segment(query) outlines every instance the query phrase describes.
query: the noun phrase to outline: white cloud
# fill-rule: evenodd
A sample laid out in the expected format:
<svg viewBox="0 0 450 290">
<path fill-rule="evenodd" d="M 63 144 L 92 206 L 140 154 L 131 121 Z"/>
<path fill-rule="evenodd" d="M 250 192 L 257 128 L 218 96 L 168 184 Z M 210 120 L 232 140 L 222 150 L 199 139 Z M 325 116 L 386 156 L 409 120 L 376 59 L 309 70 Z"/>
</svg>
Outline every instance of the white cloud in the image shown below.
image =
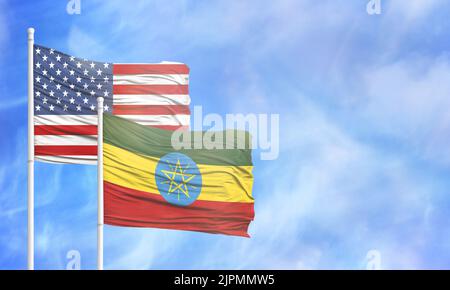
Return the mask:
<svg viewBox="0 0 450 290">
<path fill-rule="evenodd" d="M 250 229 L 251 239 L 227 238 L 211 239 L 205 249 L 206 254 L 192 267 L 213 269 L 218 268 L 279 268 L 283 269 L 296 268 L 308 269 L 327 268 L 354 268 L 358 261 L 364 258 L 368 248 L 379 247 L 391 257 L 385 259 L 384 268 L 407 267 L 407 261 L 400 263 L 395 257 L 406 259 L 406 255 L 419 249 L 416 243 L 402 244 L 407 240 L 426 240 L 425 228 L 430 225 L 425 221 L 434 214 L 428 210 L 433 203 L 433 184 L 426 181 L 421 177 L 422 173 L 410 168 L 408 162 L 400 157 L 386 156 L 382 150 L 362 142 L 338 125 L 319 108 L 306 98 L 298 96 L 295 102 L 290 103 L 290 111 L 282 114 L 282 133 L 280 159 L 269 164 L 255 163 L 255 185 L 256 217 Z M 346 261 L 336 263 L 336 251 L 345 251 Z M 402 255 L 395 256 L 395 250 L 402 246 Z M 230 254 L 222 256 L 223 251 Z"/>
<path fill-rule="evenodd" d="M 150 229 L 106 228 L 106 268 L 153 268 L 163 265 L 179 265 L 177 260 L 192 243 L 200 243 L 203 249 L 192 256 L 191 268 L 307 268 L 354 267 L 370 248 L 379 248 L 383 256 L 383 268 L 420 267 L 423 245 L 427 243 L 427 232 L 439 206 L 434 199 L 434 178 L 427 179 L 402 156 L 396 156 L 384 148 L 363 141 L 319 104 L 319 96 L 303 88 L 306 82 L 315 79 L 320 86 L 336 88 L 331 106 L 337 103 L 345 108 L 344 112 L 369 125 L 372 133 L 398 138 L 415 145 L 425 157 L 442 162 L 450 162 L 446 148 L 450 119 L 447 113 L 448 104 L 450 65 L 445 57 L 434 59 L 421 56 L 392 60 L 391 56 L 397 54 L 398 44 L 412 29 L 404 23 L 416 24 L 426 20 L 438 1 L 412 1 L 405 11 L 398 0 L 390 6 L 391 12 L 384 10 L 381 32 L 390 32 L 389 41 L 382 41 L 382 54 L 369 61 L 356 61 L 352 54 L 365 47 L 358 47 L 359 36 L 369 30 L 359 26 L 370 18 L 365 14 L 365 4 L 360 7 L 344 5 L 348 1 L 328 1 L 325 6 L 315 1 L 295 1 L 267 2 L 256 7 L 253 2 L 206 2 L 188 7 L 188 1 L 176 6 L 171 3 L 156 4 L 140 0 L 128 6 L 121 1 L 100 1 L 89 8 L 84 17 L 99 17 L 97 24 L 101 27 L 103 19 L 115 19 L 115 27 L 101 37 L 110 37 L 109 43 L 101 43 L 98 31 L 84 29 L 82 20 L 72 27 L 68 39 L 69 50 L 78 56 L 103 59 L 111 47 L 127 47 L 127 56 L 146 55 L 155 58 L 174 52 L 180 54 L 187 50 L 196 55 L 226 47 L 239 47 L 229 53 L 234 62 L 224 67 L 227 82 L 222 85 L 234 109 L 249 108 L 263 112 L 277 109 L 281 116 L 281 152 L 279 160 L 269 163 L 258 162 L 255 171 L 256 219 L 251 227 L 251 239 Z M 63 264 L 61 252 L 70 246 L 68 240 L 77 239 L 81 248 L 89 252 L 95 247 L 95 238 L 92 233 L 77 238 L 54 223 L 48 222 L 39 228 L 38 249 Z M 59 170 L 51 166 L 39 168 L 49 190 L 40 190 L 39 205 L 49 204 L 62 191 L 60 183 L 64 168 L 58 164 Z M 20 173 L 25 159 L 22 155 L 14 165 L 0 168 L 1 188 L 13 193 L 22 192 L 26 176 L 22 174 L 12 181 L 5 181 L 6 172 L 12 168 Z M 24 196 L 16 204 L 9 195 L 1 204 L 2 212 L 13 217 L 18 207 L 23 212 Z M 86 169 L 81 176 L 85 183 L 81 188 L 85 193 L 95 186 L 96 180 L 91 169 Z M 91 195 L 78 213 L 89 217 L 96 210 L 96 197 Z M 398 30 L 389 28 L 396 19 L 403 23 Z M 345 250 L 345 261 L 337 254 Z M 126 35 L 127 44 L 118 43 Z M 11 243 L 17 242 L 17 237 L 11 235 Z M 58 249 L 51 249 L 52 243 L 58 243 Z M 26 152 L 23 139 L 19 145 Z M 13 249 L 17 246 L 9 243 L 8 248 Z M 221 53 L 220 58 L 227 56 L 227 52 Z M 267 73 L 267 67 L 275 71 Z"/>
<path fill-rule="evenodd" d="M 10 137 L 14 144 L 14 150 L 10 156 L 5 156 L 4 162 L 0 166 L 0 187 L 2 190 L 2 195 L 0 195 L 0 216 L 12 218 L 16 214 L 21 211 L 26 210 L 23 206 L 26 196 L 16 194 L 26 189 L 27 179 L 26 171 L 22 170 L 25 163 L 26 165 L 27 151 L 27 141 L 24 137 L 26 134 L 26 127 L 18 128 L 15 135 Z M 15 173 L 12 177 L 11 172 Z"/>
<path fill-rule="evenodd" d="M 408 1 L 389 1 L 386 6 L 387 6 L 386 12 L 395 14 L 394 17 L 400 17 L 407 21 L 407 24 L 414 24 L 415 21 L 421 20 L 426 17 L 446 1 L 434 0 L 429 0 L 425 1 L 421 0 L 410 0 Z"/>
<path fill-rule="evenodd" d="M 98 35 L 93 35 L 77 26 L 72 26 L 68 38 L 68 46 L 70 51 L 74 56 L 82 58 L 88 58 L 99 61 L 103 60 L 106 50 L 104 46 L 98 39 Z"/>
<path fill-rule="evenodd" d="M 0 186 L 1 190 L 0 201 L 0 217 L 2 220 L 2 227 L 9 225 L 1 231 L 5 234 L 1 239 L 1 245 L 11 254 L 1 253 L 6 255 L 17 256 L 21 253 L 25 256 L 26 250 L 26 234 L 27 229 L 26 225 L 27 199 L 27 172 L 26 168 L 27 152 L 27 131 L 26 126 L 17 129 L 10 139 L 14 145 L 10 155 L 4 157 L 3 162 L 0 166 Z M 42 164 L 36 164 L 35 169 L 35 212 L 52 203 L 55 199 L 62 191 L 60 186 L 63 166 L 57 167 L 42 166 Z M 41 227 L 38 219 L 36 218 L 36 249 L 43 254 L 47 253 L 49 245 L 61 245 L 61 243 L 51 244 L 56 232 L 52 231 L 52 224 L 47 222 Z"/>
<path fill-rule="evenodd" d="M 331 87 L 335 103 L 342 105 L 350 115 L 371 124 L 371 130 L 384 136 L 391 134 L 415 142 L 425 135 L 433 122 L 440 124 L 434 136 L 439 136 L 447 130 L 448 118 L 443 114 L 436 116 L 437 110 L 445 110 L 448 85 L 442 84 L 449 77 L 447 61 L 420 58 L 393 61 L 392 56 L 398 53 L 399 44 L 410 32 L 408 21 L 423 21 L 436 6 L 429 4 L 422 6 L 416 1 L 405 11 L 396 4 L 383 17 L 378 48 L 386 49 L 366 60 L 356 52 L 372 49 L 360 44 L 360 36 L 371 31 L 363 26 L 371 19 L 365 12 L 365 4 L 360 7 L 344 5 L 348 1 L 329 1 L 325 6 L 313 1 L 285 1 L 252 7 L 251 2 L 226 2 L 200 4 L 188 13 L 185 5 L 174 7 L 168 4 L 155 7 L 152 3 L 137 2 L 136 7 L 125 7 L 118 1 L 99 6 L 107 17 L 115 17 L 118 24 L 113 36 L 119 38 L 126 33 L 129 37 L 130 53 L 151 54 L 171 47 L 176 50 L 237 46 L 239 54 L 232 54 L 237 61 L 224 67 L 228 82 L 221 86 L 227 90 L 226 96 L 234 98 L 233 109 L 249 108 L 270 111 L 280 108 L 282 132 L 280 160 L 266 164 L 259 163 L 255 169 L 256 219 L 251 227 L 251 239 L 212 236 L 201 238 L 204 251 L 191 264 L 192 268 L 307 268 L 352 267 L 364 257 L 369 248 L 379 248 L 383 254 L 384 268 L 413 266 L 420 265 L 420 254 L 411 255 L 420 249 L 420 242 L 405 244 L 409 240 L 424 241 L 434 202 L 433 184 L 409 164 L 409 160 L 361 140 L 319 105 L 319 97 L 302 91 L 302 84 L 315 78 L 322 87 Z M 114 238 L 113 250 L 115 257 L 108 265 L 112 268 L 151 268 L 157 260 L 175 256 L 169 249 L 180 249 L 189 237 L 186 233 L 164 235 L 164 231 L 126 229 L 109 232 Z M 275 71 L 267 77 L 261 69 L 265 63 Z M 338 262 L 337 251 L 346 251 L 346 262 Z M 447 142 L 445 138 L 430 138 L 441 147 Z M 148 24 L 165 23 L 156 29 L 147 30 Z M 389 27 L 396 21 L 403 22 L 399 29 Z M 386 42 L 380 40 L 386 31 L 390 32 Z M 238 67 L 241 74 L 231 77 Z M 267 88 L 267 83 L 282 89 Z M 266 58 L 278 61 L 276 66 Z M 346 94 L 351 94 L 351 100 L 344 98 Z M 360 58 L 355 61 L 355 52 Z"/>
<path fill-rule="evenodd" d="M 0 111 L 4 110 L 8 110 L 14 108 L 14 107 L 23 106 L 27 104 L 27 100 L 29 100 L 25 97 L 20 97 L 22 98 L 13 99 L 12 101 L 9 99 L 4 100 L 6 101 L 1 101 L 0 104 Z"/>
<path fill-rule="evenodd" d="M 179 251 L 183 251 L 182 246 L 187 236 L 186 232 L 173 231 L 157 229 L 122 228 L 107 226 L 105 229 L 105 249 L 106 257 L 105 264 L 108 269 L 155 269 L 156 265 L 161 265 L 163 261 L 170 264 L 173 259 L 179 259 L 179 257 L 173 255 Z M 108 237 L 114 237 L 109 240 Z"/>
<path fill-rule="evenodd" d="M 367 69 L 363 75 L 364 90 L 360 98 L 360 106 L 357 110 L 371 125 L 371 129 L 379 133 L 395 136 L 408 143 L 410 147 L 420 154 L 436 162 L 450 165 L 450 156 L 447 149 L 450 133 L 450 115 L 447 109 L 450 105 L 450 85 L 447 81 L 450 77 L 450 63 L 447 57 L 441 57 L 434 59 L 430 59 L 423 57 L 417 57 Z"/>
</svg>

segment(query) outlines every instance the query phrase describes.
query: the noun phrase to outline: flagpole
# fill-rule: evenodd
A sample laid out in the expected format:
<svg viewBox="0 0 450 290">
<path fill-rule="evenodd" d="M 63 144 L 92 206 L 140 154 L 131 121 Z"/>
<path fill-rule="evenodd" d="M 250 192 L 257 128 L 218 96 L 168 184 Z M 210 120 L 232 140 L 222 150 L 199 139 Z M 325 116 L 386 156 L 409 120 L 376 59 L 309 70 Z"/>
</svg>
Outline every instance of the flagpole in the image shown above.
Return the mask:
<svg viewBox="0 0 450 290">
<path fill-rule="evenodd" d="M 98 97 L 97 100 L 98 124 L 98 135 L 97 139 L 98 149 L 98 154 L 97 158 L 98 166 L 98 215 L 97 238 L 97 270 L 103 270 L 103 238 L 104 216 L 104 211 L 103 188 L 103 107 L 104 97 Z"/>
<path fill-rule="evenodd" d="M 34 28 L 28 28 L 27 32 L 28 34 L 28 179 L 27 200 L 28 212 L 27 243 L 27 266 L 28 270 L 34 270 L 34 115 L 33 74 L 34 32 L 35 32 Z"/>
</svg>

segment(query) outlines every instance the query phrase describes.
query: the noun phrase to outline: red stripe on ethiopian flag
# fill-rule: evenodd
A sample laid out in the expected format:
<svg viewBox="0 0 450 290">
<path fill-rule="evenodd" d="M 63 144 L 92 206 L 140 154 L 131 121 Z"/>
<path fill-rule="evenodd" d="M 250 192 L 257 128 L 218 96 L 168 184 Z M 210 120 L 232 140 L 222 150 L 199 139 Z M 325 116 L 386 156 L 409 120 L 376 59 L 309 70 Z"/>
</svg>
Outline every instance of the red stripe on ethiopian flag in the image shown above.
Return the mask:
<svg viewBox="0 0 450 290">
<path fill-rule="evenodd" d="M 247 233 L 248 227 L 254 216 L 254 210 L 253 203 L 224 202 L 197 200 L 190 205 L 185 207 L 173 205 L 169 203 L 160 195 L 136 190 L 124 187 L 108 182 L 104 182 L 104 201 L 105 211 L 104 220 L 106 224 L 119 226 L 148 227 L 182 230 L 196 231 L 219 234 L 224 234 L 249 237 Z"/>
<path fill-rule="evenodd" d="M 113 69 L 113 75 L 126 75 L 147 74 L 189 74 L 189 67 L 184 64 L 114 64 Z"/>
<path fill-rule="evenodd" d="M 182 130 L 189 130 L 189 126 L 177 125 L 150 125 L 147 127 L 158 128 L 163 130 L 174 131 L 179 129 Z"/>
</svg>

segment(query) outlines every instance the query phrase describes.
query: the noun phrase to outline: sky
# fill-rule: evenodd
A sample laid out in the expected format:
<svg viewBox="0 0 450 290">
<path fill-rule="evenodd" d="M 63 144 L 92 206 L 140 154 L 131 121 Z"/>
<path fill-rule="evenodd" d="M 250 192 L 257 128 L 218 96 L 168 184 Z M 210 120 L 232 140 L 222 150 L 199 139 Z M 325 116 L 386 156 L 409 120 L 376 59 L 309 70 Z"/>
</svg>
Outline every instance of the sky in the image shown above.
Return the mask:
<svg viewBox="0 0 450 290">
<path fill-rule="evenodd" d="M 450 269 L 450 56 L 449 2 L 444 0 L 381 0 L 381 15 L 369 15 L 366 10 L 367 0 L 325 0 L 163 1 L 121 1 L 81 0 L 81 15 L 69 15 L 66 11 L 67 1 L 0 1 L 0 120 L 2 135 L 0 142 L 0 269 L 26 269 L 27 197 L 27 27 L 34 27 L 36 43 L 83 58 L 119 63 L 177 61 L 189 64 L 191 105 L 202 105 L 204 113 L 280 114 L 279 155 L 276 160 L 259 160 L 258 149 L 254 153 L 254 177 L 255 219 L 248 230 L 252 238 L 246 238 L 171 230 L 126 228 L 105 226 L 105 269 L 364 269 L 372 267 L 384 269 Z M 70 260 L 68 253 L 75 250 L 80 253 L 82 269 L 96 269 L 97 184 L 95 166 L 35 163 L 35 261 L 37 269 L 65 269 Z"/>
</svg>

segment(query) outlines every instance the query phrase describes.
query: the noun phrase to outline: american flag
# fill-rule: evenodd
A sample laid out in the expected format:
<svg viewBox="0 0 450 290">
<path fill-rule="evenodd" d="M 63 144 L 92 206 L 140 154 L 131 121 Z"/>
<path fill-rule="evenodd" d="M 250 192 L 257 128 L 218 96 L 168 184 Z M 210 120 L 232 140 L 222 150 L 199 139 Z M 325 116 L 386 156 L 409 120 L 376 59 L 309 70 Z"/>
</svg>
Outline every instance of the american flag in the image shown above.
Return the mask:
<svg viewBox="0 0 450 290">
<path fill-rule="evenodd" d="M 35 154 L 36 160 L 60 163 L 95 164 L 97 157 L 97 97 L 104 96 L 104 111 L 126 118 L 140 124 L 157 127 L 168 130 L 174 130 L 181 127 L 188 128 L 190 121 L 190 98 L 188 93 L 189 69 L 187 65 L 180 63 L 164 62 L 156 64 L 118 64 L 98 62 L 74 57 L 43 46 L 34 45 L 34 114 Z"/>
</svg>

